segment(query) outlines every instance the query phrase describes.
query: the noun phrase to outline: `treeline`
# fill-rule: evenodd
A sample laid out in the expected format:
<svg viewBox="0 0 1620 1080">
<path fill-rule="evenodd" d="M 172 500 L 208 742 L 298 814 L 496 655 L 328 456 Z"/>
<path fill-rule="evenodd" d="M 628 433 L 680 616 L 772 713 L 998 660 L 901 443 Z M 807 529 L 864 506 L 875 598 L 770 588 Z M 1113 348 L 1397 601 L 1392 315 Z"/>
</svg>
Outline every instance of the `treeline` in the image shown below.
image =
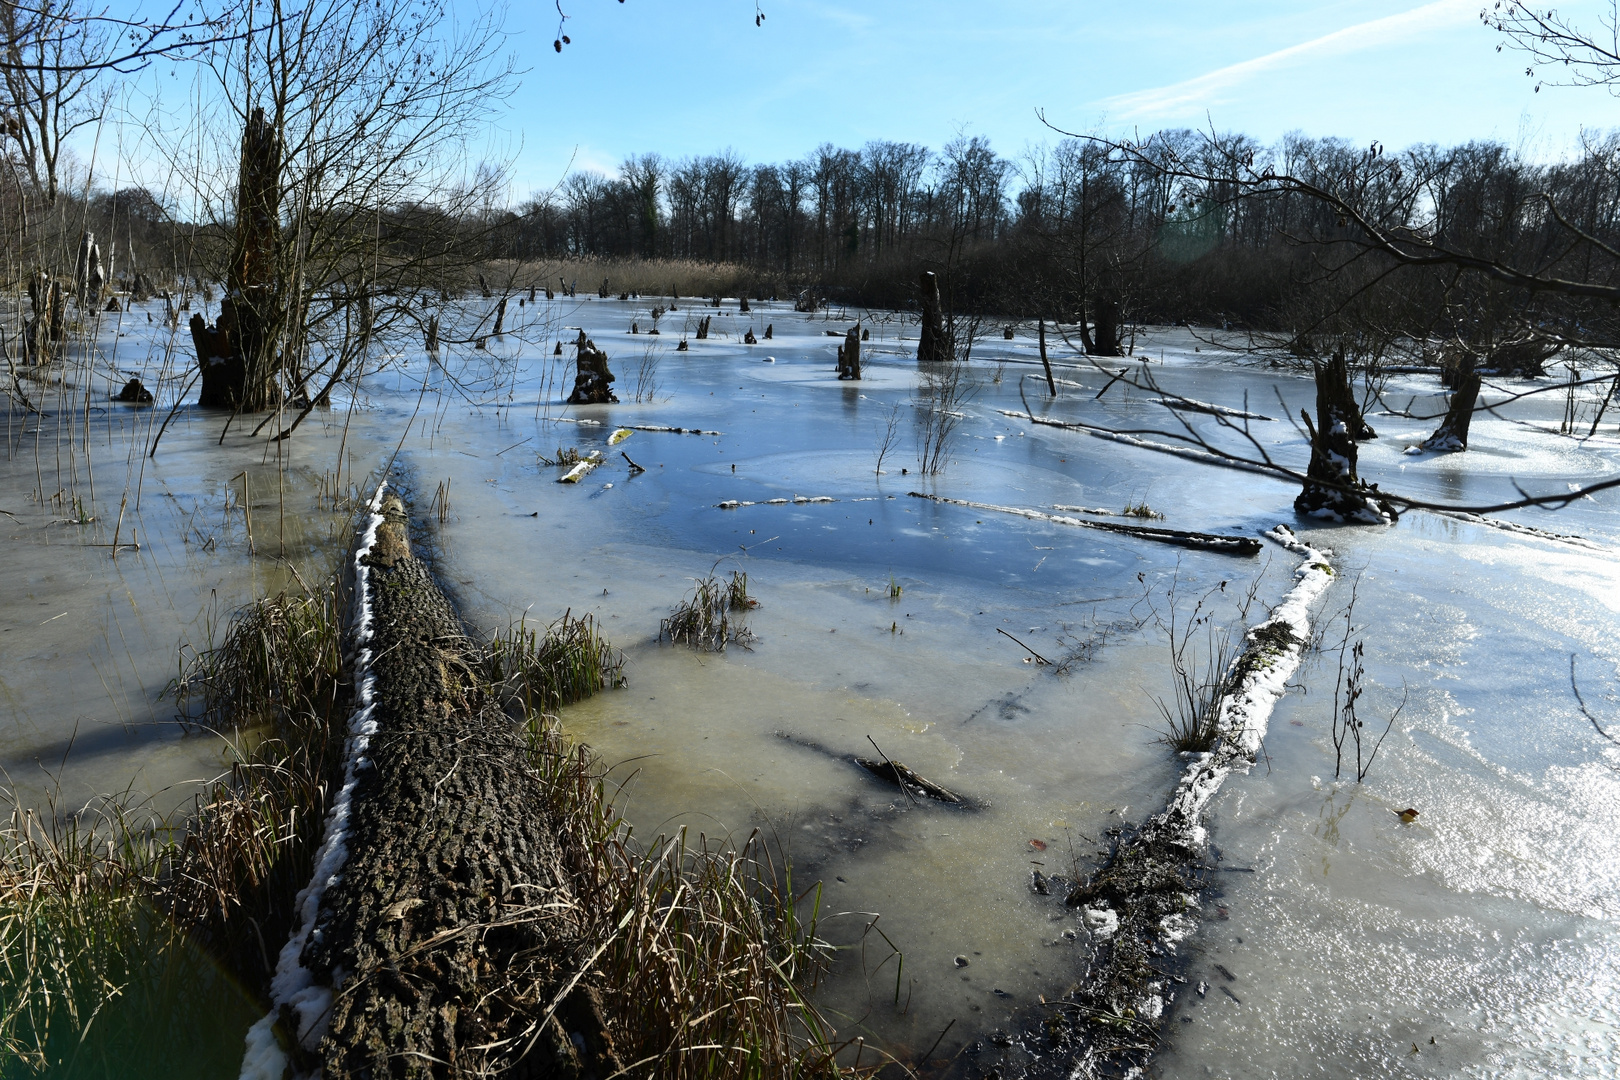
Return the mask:
<svg viewBox="0 0 1620 1080">
<path fill-rule="evenodd" d="M 1422 249 L 1424 244 L 1585 282 L 1614 281 L 1620 247 L 1620 133 L 1590 139 L 1564 160 L 1538 163 L 1494 142 L 1415 146 L 1399 152 L 1293 135 L 1275 144 L 1182 130 L 1162 132 L 1132 146 L 1075 138 L 1006 159 L 981 137 L 955 139 L 938 152 L 908 143 L 874 142 L 858 150 L 823 146 L 803 160 L 750 166 L 732 152 L 673 161 L 651 154 L 628 158 L 615 177 L 576 172 L 554 193 L 500 209 L 470 194 L 453 205 L 410 204 L 361 215 L 383 258 L 412 263 L 421 287 L 461 289 L 479 263 L 528 266 L 586 259 L 678 260 L 738 268 L 756 296 L 810 294 L 861 307 L 914 307 L 919 271 L 936 271 L 949 314 L 1062 320 L 1083 325 L 1088 349 L 1109 354 L 1130 321 L 1215 323 L 1297 335 L 1345 339 L 1363 353 L 1397 337 L 1458 339 L 1487 352 L 1500 343 L 1580 332 L 1583 342 L 1604 341 L 1614 316 L 1568 295 L 1512 286 L 1485 274 L 1459 276 L 1455 263 L 1395 269 L 1346 210 Z M 218 231 L 181 224 L 145 189 L 128 188 L 80 202 L 64 194 L 58 205 L 64 247 L 86 226 L 134 257 L 116 267 L 196 273 L 198 244 L 219 244 Z"/>
<path fill-rule="evenodd" d="M 1002 156 L 982 137 L 958 138 L 937 152 L 913 144 L 878 141 L 856 150 L 824 145 L 802 160 L 750 166 L 733 151 L 672 162 L 651 153 L 629 158 L 615 177 L 576 172 L 557 190 L 487 220 L 487 256 L 525 261 L 587 257 L 679 258 L 743 264 L 773 293 L 815 287 L 845 301 L 876 307 L 913 304 L 915 275 L 922 267 L 940 271 L 949 307 L 995 315 L 1096 320 L 1100 308 L 1117 308 L 1120 319 L 1213 321 L 1279 329 L 1360 295 L 1385 267 L 1362 250 L 1323 255 L 1354 227 L 1329 203 L 1291 186 L 1267 190 L 1255 177 L 1288 176 L 1348 197 L 1370 221 L 1462 249 L 1544 270 L 1567 255 L 1572 227 L 1611 247 L 1620 246 L 1620 134 L 1588 139 L 1576 154 L 1556 163 L 1530 161 L 1499 142 L 1473 142 L 1448 148 L 1427 144 L 1392 153 L 1339 139 L 1290 136 L 1269 147 L 1243 135 L 1217 136 L 1180 130 L 1160 132 L 1131 147 L 1072 138 L 1013 159 Z M 1403 303 L 1420 296 L 1434 311 L 1447 307 L 1449 285 L 1442 275 L 1401 285 Z M 1583 244 L 1578 275 L 1589 281 L 1602 244 Z"/>
</svg>

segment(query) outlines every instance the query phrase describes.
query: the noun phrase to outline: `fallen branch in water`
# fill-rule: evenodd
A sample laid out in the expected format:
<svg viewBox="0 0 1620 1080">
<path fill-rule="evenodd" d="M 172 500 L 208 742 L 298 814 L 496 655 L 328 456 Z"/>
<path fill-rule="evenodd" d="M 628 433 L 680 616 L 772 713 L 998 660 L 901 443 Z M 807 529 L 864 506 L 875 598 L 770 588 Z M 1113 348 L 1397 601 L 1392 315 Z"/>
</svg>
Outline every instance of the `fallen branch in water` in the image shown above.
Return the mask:
<svg viewBox="0 0 1620 1080">
<path fill-rule="evenodd" d="M 909 496 L 978 509 L 1006 513 L 1034 520 L 1042 520 L 1060 524 L 1123 534 L 1184 547 L 1248 556 L 1257 556 L 1263 547 L 1258 540 L 1248 537 L 1219 535 L 1109 522 L 1099 522 L 1020 508 L 962 500 L 912 491 Z"/>
</svg>

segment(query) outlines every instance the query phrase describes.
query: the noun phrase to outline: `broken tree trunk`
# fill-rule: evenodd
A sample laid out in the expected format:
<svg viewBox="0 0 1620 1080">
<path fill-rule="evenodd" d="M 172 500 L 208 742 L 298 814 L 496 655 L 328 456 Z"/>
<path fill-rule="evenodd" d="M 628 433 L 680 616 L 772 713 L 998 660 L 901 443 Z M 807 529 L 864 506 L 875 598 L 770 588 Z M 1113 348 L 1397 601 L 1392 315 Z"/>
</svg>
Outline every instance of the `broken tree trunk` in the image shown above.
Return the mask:
<svg viewBox="0 0 1620 1080">
<path fill-rule="evenodd" d="M 1095 306 L 1095 318 L 1090 345 L 1088 351 L 1093 355 L 1114 357 L 1122 355 L 1120 335 L 1120 304 L 1115 298 L 1106 297 L 1098 300 Z"/>
<path fill-rule="evenodd" d="M 501 336 L 503 332 L 504 321 L 507 305 L 507 298 L 503 296 L 498 303 L 496 311 L 493 332 L 494 336 Z"/>
<path fill-rule="evenodd" d="M 202 379 L 199 405 L 255 411 L 271 407 L 279 393 L 278 377 L 281 330 L 276 286 L 280 239 L 280 187 L 281 137 L 259 107 L 251 112 L 244 131 L 239 172 L 236 231 L 226 290 L 214 328 L 209 328 L 196 314 L 190 322 Z"/>
<path fill-rule="evenodd" d="M 1332 396 L 1335 412 L 1346 425 L 1350 435 L 1356 442 L 1372 440 L 1378 437 L 1376 431 L 1364 420 L 1361 407 L 1356 400 L 1351 384 L 1348 366 L 1344 351 L 1340 349 L 1335 351 L 1331 359 L 1324 365 L 1313 364 L 1313 368 L 1321 368 L 1326 374 L 1326 391 Z M 1318 396 L 1324 389 L 1323 375 L 1317 374 Z"/>
<path fill-rule="evenodd" d="M 1317 418 L 1314 426 L 1308 413 L 1300 410 L 1310 439 L 1311 452 L 1306 482 L 1294 505 L 1297 513 L 1343 522 L 1390 523 L 1398 517 L 1395 509 L 1380 496 L 1375 485 L 1364 484 L 1357 476 L 1357 444 L 1352 432 L 1360 413 L 1349 390 L 1342 352 L 1326 363 L 1314 362 Z"/>
<path fill-rule="evenodd" d="M 703 340 L 707 339 L 710 327 L 711 316 L 706 316 L 698 322 L 695 337 L 699 340 Z"/>
<path fill-rule="evenodd" d="M 921 309 L 921 323 L 917 358 L 919 362 L 943 362 L 951 359 L 951 348 L 944 328 L 941 299 L 937 274 L 926 270 L 920 277 Z"/>
<path fill-rule="evenodd" d="M 899 787 L 908 795 L 920 794 L 942 802 L 960 805 L 966 803 L 962 796 L 921 776 L 900 762 L 889 759 L 879 760 L 856 757 L 854 762 L 875 776 Z"/>
<path fill-rule="evenodd" d="M 61 283 L 41 269 L 29 280 L 29 294 L 33 317 L 26 326 L 25 346 L 32 364 L 45 364 L 55 357 L 66 336 L 65 297 Z"/>
<path fill-rule="evenodd" d="M 585 948 L 571 883 L 549 814 L 546 782 L 533 766 L 524 728 L 505 715 L 474 674 L 482 657 L 425 565 L 410 550 L 404 504 L 390 496 L 369 550 L 360 555 L 361 620 L 370 619 L 359 662 L 370 667 L 372 733 L 357 764 L 341 842 L 346 850 L 340 870 L 324 883 L 299 960 L 315 990 L 325 990 L 326 1021 L 298 1031 L 294 1074 L 318 1071 L 330 1080 L 497 1073 L 568 1078 L 609 1074 L 619 1067 L 594 993 L 579 979 Z M 446 1073 L 429 1063 L 454 1063 Z"/>
<path fill-rule="evenodd" d="M 75 289 L 78 305 L 83 310 L 94 310 L 99 307 L 102 288 L 105 281 L 101 253 L 92 231 L 85 230 L 82 235 L 76 256 Z"/>
<path fill-rule="evenodd" d="M 859 324 L 846 332 L 844 344 L 838 348 L 838 379 L 843 380 L 860 380 L 862 376 L 861 371 L 861 345 L 860 328 Z"/>
<path fill-rule="evenodd" d="M 568 400 L 569 404 L 596 404 L 617 403 L 617 399 L 609 385 L 616 380 L 609 368 L 607 354 L 586 337 L 585 332 L 581 330 L 577 341 L 576 374 L 575 386 Z"/>
<path fill-rule="evenodd" d="M 1057 394 L 1055 382 L 1047 350 L 1045 325 L 1043 317 L 1038 324 L 1039 353 L 1049 388 L 1050 395 L 1055 398 Z"/>
<path fill-rule="evenodd" d="M 1428 451 L 1463 451 L 1467 449 L 1469 428 L 1481 384 L 1481 377 L 1474 368 L 1472 355 L 1465 355 L 1452 374 L 1453 391 L 1446 416 L 1437 430 L 1420 445 L 1422 449 Z"/>
</svg>

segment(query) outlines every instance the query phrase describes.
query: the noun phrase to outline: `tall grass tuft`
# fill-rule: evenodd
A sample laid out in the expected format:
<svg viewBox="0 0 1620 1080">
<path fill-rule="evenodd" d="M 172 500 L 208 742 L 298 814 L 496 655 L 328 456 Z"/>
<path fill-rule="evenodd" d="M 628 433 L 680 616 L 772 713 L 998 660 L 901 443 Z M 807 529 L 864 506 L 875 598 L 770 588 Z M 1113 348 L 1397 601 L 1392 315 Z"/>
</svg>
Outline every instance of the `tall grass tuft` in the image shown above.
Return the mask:
<svg viewBox="0 0 1620 1080">
<path fill-rule="evenodd" d="M 604 790 L 603 769 L 587 748 L 568 743 L 551 717 L 533 716 L 530 723 L 532 758 L 549 780 L 551 811 L 572 874 L 588 938 L 601 943 L 597 971 L 604 1007 L 629 1076 L 652 1078 L 832 1078 L 848 1075 L 838 1067 L 836 1033 L 808 999 L 830 956 L 829 947 L 817 937 L 820 884 L 796 893 L 789 864 L 775 857 L 757 830 L 739 848 L 682 830 L 644 847 L 618 815 Z"/>
<path fill-rule="evenodd" d="M 290 933 L 296 893 L 309 880 L 327 798 L 340 780 L 347 697 L 340 664 L 341 598 L 335 582 L 317 591 L 285 592 L 237 611 L 219 645 L 186 658 L 168 693 L 182 705 L 181 721 L 226 733 L 233 761 L 226 772 L 204 787 L 185 814 L 161 815 L 129 796 L 112 797 L 73 813 L 41 815 L 15 805 L 0 837 L 0 1051 L 12 1065 L 0 1067 L 0 1075 L 106 1075 L 111 1062 L 130 1062 L 131 1075 L 208 1076 L 233 1071 L 240 1060 L 242 1031 L 258 1015 L 280 945 Z"/>
<path fill-rule="evenodd" d="M 493 636 L 486 653 L 486 679 L 505 705 L 516 703 L 533 712 L 551 712 L 601 691 L 624 686 L 624 656 L 607 641 L 592 615 L 575 618 L 568 612 L 542 631 L 530 627 L 525 618 Z"/>
<path fill-rule="evenodd" d="M 666 637 L 673 643 L 683 643 L 703 651 L 723 651 L 730 642 L 748 648 L 754 637 L 751 631 L 733 620 L 732 615 L 759 607 L 759 602 L 747 593 L 747 574 L 742 571 L 733 571 L 729 580 L 721 580 L 712 572 L 705 577 L 697 580 L 692 595 L 683 600 L 671 615 L 660 621 L 659 641 Z"/>
</svg>

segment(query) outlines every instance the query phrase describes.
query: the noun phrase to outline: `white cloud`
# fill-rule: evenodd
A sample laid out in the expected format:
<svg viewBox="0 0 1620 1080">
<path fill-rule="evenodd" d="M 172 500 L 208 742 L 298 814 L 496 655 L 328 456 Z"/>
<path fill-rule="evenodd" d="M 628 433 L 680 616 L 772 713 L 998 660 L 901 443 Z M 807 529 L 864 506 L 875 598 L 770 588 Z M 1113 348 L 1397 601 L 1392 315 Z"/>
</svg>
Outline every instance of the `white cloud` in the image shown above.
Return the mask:
<svg viewBox="0 0 1620 1080">
<path fill-rule="evenodd" d="M 1476 20 L 1480 0 L 1439 0 L 1408 11 L 1349 26 L 1328 34 L 1174 84 L 1112 96 L 1103 103 L 1113 117 L 1121 119 L 1183 115 L 1225 100 L 1222 94 L 1275 69 L 1307 59 L 1344 55 L 1411 40 L 1414 36 Z"/>
</svg>

